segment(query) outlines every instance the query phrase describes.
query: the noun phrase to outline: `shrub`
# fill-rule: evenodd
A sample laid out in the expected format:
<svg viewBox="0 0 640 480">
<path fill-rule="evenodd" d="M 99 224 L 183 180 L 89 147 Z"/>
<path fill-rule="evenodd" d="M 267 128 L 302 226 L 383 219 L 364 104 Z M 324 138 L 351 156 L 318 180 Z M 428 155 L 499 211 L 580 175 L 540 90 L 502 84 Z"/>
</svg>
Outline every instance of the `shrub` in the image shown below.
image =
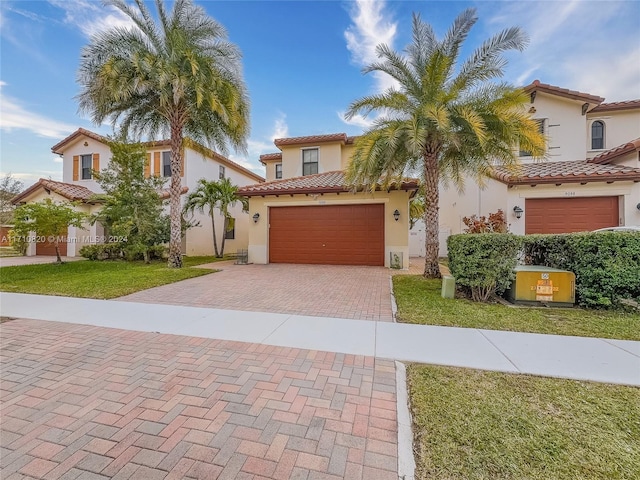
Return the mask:
<svg viewBox="0 0 640 480">
<path fill-rule="evenodd" d="M 545 266 L 572 271 L 576 274 L 576 297 L 579 305 L 591 308 L 620 308 L 625 299 L 640 302 L 640 233 L 626 232 L 592 232 L 556 235 L 534 235 L 525 237 L 523 250 L 525 263 Z"/>
<path fill-rule="evenodd" d="M 465 233 L 508 233 L 508 224 L 504 212 L 500 209 L 495 213 L 490 213 L 488 218 L 484 216 L 477 217 L 475 214 L 470 217 L 463 217 L 462 221 L 466 226 Z"/>
<path fill-rule="evenodd" d="M 123 245 L 120 243 L 105 243 L 107 244 L 87 245 L 82 247 L 79 252 L 81 256 L 90 260 L 109 260 L 122 258 L 123 254 Z"/>
<path fill-rule="evenodd" d="M 514 271 L 522 243 L 522 237 L 504 233 L 485 233 L 483 234 L 462 234 L 450 236 L 447 242 L 448 246 L 449 268 L 457 284 L 470 290 L 473 301 L 486 301 L 493 295 L 503 293 L 511 283 L 515 275 Z"/>
</svg>

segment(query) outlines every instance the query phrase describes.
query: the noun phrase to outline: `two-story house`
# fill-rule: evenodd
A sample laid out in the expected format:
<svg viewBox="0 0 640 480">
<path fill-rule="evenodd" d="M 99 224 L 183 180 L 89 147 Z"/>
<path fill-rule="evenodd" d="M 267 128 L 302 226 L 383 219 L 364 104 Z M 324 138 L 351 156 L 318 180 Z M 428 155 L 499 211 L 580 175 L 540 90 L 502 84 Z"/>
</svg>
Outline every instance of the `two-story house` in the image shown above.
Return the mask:
<svg viewBox="0 0 640 480">
<path fill-rule="evenodd" d="M 455 187 L 440 188 L 440 226 L 442 243 L 448 235 L 464 232 L 463 217 L 474 215 L 487 215 L 501 209 L 506 213 L 511 232 L 518 234 L 577 232 L 622 225 L 640 225 L 640 100 L 610 103 L 604 103 L 604 98 L 541 83 L 537 80 L 524 88 L 530 97 L 530 104 L 526 107 L 547 139 L 547 159 L 537 162 L 527 152 L 519 151 L 521 166 L 511 170 L 503 167 L 496 167 L 491 178 L 487 179 L 483 187 L 469 180 L 461 194 Z M 447 248 L 441 243 L 441 251 Z"/>
<path fill-rule="evenodd" d="M 52 147 L 52 152 L 63 157 L 63 182 L 42 179 L 14 198 L 13 203 L 37 202 L 47 198 L 57 201 L 78 201 L 77 209 L 89 214 L 97 213 L 102 205 L 94 200 L 94 195 L 103 191 L 93 177 L 93 172 L 107 168 L 111 154 L 106 137 L 81 128 Z M 228 177 L 234 185 L 242 186 L 264 181 L 262 177 L 221 155 L 189 139 L 183 142 L 182 195 L 197 188 L 198 179 L 216 180 Z M 196 212 L 193 220 L 198 226 L 188 229 L 183 241 L 183 253 L 190 255 L 213 255 L 211 220 L 207 213 Z M 155 175 L 167 178 L 167 189 L 159 193 L 167 200 L 170 171 L 170 140 L 144 143 L 147 150 L 147 160 L 145 166 L 145 175 Z M 105 231 L 101 224 L 97 223 L 81 229 L 70 226 L 66 243 L 60 244 L 63 256 L 78 256 L 81 246 L 96 243 L 103 243 Z M 234 229 L 226 233 L 226 250 L 234 252 L 238 249 L 247 249 L 250 217 L 239 204 L 231 209 L 231 214 L 236 220 Z M 47 241 L 29 245 L 27 255 L 50 255 L 54 252 L 52 244 Z M 216 221 L 218 240 L 222 234 L 223 218 L 218 214 Z"/>
<path fill-rule="evenodd" d="M 266 167 L 266 183 L 241 187 L 240 192 L 249 198 L 249 211 L 252 221 L 249 230 L 249 261 L 257 264 L 283 263 L 365 265 L 392 266 L 398 268 L 408 268 L 409 213 L 408 204 L 418 187 L 417 181 L 407 179 L 391 190 L 361 191 L 354 192 L 344 181 L 344 171 L 352 156 L 354 138 L 342 133 L 277 139 L 274 142 L 279 152 L 260 156 L 260 160 Z"/>
</svg>

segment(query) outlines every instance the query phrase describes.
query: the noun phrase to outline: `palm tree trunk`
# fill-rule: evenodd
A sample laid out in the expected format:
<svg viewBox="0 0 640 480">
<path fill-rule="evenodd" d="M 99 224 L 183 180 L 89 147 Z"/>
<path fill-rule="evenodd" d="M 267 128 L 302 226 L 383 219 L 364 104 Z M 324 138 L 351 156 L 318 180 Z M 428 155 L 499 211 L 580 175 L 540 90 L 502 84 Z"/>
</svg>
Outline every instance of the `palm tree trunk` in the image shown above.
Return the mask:
<svg viewBox="0 0 640 480">
<path fill-rule="evenodd" d="M 425 261 L 424 278 L 441 278 L 438 262 L 439 242 L 439 176 L 437 158 L 437 151 L 428 151 L 424 156 L 425 209 L 424 215 L 426 239 L 425 240 Z"/>
<path fill-rule="evenodd" d="M 221 257 L 224 255 L 224 251 L 226 238 L 226 234 L 228 226 L 228 219 L 225 215 L 223 225 L 224 225 L 223 229 L 223 233 L 221 247 L 220 255 Z"/>
<path fill-rule="evenodd" d="M 214 219 L 215 213 L 213 207 L 211 207 L 210 213 L 212 225 L 212 233 L 213 237 L 214 251 L 215 257 L 220 257 L 220 255 L 218 251 L 217 238 L 216 239 L 215 223 Z"/>
<path fill-rule="evenodd" d="M 182 131 L 182 123 L 175 116 L 171 120 L 171 162 L 170 205 L 170 236 L 168 266 L 170 268 L 182 268 L 181 237 L 182 233 L 181 224 L 181 207 L 180 203 L 181 183 L 182 147 L 183 136 Z"/>
</svg>

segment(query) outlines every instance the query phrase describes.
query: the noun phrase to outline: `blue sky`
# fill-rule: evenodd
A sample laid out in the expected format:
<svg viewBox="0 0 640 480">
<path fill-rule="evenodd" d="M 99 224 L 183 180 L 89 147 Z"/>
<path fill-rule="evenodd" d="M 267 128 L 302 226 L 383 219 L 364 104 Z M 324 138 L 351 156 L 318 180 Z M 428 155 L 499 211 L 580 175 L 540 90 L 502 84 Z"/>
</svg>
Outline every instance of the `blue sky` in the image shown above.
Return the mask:
<svg viewBox="0 0 640 480">
<path fill-rule="evenodd" d="M 638 33 L 640 1 L 588 1 L 468 2 L 440 1 L 204 1 L 196 1 L 228 29 L 229 39 L 242 50 L 244 74 L 251 98 L 251 132 L 248 155 L 231 152 L 229 157 L 262 174 L 258 155 L 274 151 L 273 138 L 337 132 L 360 134 L 367 123 L 363 118 L 346 123 L 341 115 L 352 100 L 388 87 L 388 79 L 360 73 L 363 66 L 375 60 L 375 45 L 385 42 L 400 51 L 410 40 L 411 12 L 417 12 L 442 35 L 459 12 L 468 7 L 476 7 L 480 18 L 467 42 L 463 58 L 488 37 L 509 26 L 520 26 L 530 36 L 530 44 L 523 53 L 510 53 L 505 79 L 520 86 L 535 80 L 602 96 L 608 101 L 640 99 L 640 37 Z M 41 177 L 61 180 L 62 160 L 52 153 L 50 147 L 80 126 L 106 135 L 112 131 L 109 125 L 96 126 L 77 112 L 78 85 L 75 80 L 81 49 L 95 32 L 127 21 L 117 12 L 94 0 L 0 0 L 0 172 L 11 173 L 28 185 Z"/>
</svg>

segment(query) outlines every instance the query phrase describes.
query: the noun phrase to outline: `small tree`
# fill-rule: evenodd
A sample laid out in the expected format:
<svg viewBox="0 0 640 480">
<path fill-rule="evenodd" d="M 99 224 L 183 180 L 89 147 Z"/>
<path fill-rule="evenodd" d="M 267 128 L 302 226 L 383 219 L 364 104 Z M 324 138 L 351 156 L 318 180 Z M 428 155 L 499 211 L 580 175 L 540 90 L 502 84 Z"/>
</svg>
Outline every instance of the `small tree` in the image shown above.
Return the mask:
<svg viewBox="0 0 640 480">
<path fill-rule="evenodd" d="M 236 203 L 241 203 L 244 212 L 248 212 L 248 198 L 238 195 L 238 187 L 232 184 L 228 178 L 224 178 L 218 182 L 219 196 L 219 208 L 224 220 L 224 225 L 220 255 L 223 256 L 225 247 L 226 233 L 227 232 L 234 228 L 235 219 L 231 215 L 228 208 L 235 206 Z"/>
<path fill-rule="evenodd" d="M 81 227 L 84 221 L 87 220 L 87 215 L 74 209 L 75 204 L 67 202 L 63 203 L 58 203 L 54 202 L 50 199 L 45 199 L 44 201 L 35 203 L 29 203 L 16 208 L 14 214 L 14 225 L 13 232 L 14 238 L 22 239 L 26 238 L 33 232 L 39 237 L 45 237 L 53 242 L 56 251 L 57 263 L 62 263 L 59 248 L 60 239 L 66 236 L 69 226 Z"/>
<path fill-rule="evenodd" d="M 0 179 L 0 225 L 11 224 L 13 219 L 13 213 L 15 208 L 11 201 L 15 196 L 21 192 L 23 188 L 23 184 L 21 181 L 14 178 L 10 172 Z"/>
<path fill-rule="evenodd" d="M 150 251 L 153 246 L 168 241 L 168 217 L 163 214 L 162 201 L 158 193 L 166 181 L 161 177 L 153 176 L 145 176 L 146 149 L 140 144 L 123 142 L 110 142 L 112 157 L 108 167 L 100 172 L 95 172 L 95 178 L 105 192 L 104 205 L 100 212 L 93 220 L 102 222 L 108 229 L 110 236 L 123 238 L 123 247 L 133 256 L 141 253 L 146 264 L 150 261 Z"/>
</svg>

